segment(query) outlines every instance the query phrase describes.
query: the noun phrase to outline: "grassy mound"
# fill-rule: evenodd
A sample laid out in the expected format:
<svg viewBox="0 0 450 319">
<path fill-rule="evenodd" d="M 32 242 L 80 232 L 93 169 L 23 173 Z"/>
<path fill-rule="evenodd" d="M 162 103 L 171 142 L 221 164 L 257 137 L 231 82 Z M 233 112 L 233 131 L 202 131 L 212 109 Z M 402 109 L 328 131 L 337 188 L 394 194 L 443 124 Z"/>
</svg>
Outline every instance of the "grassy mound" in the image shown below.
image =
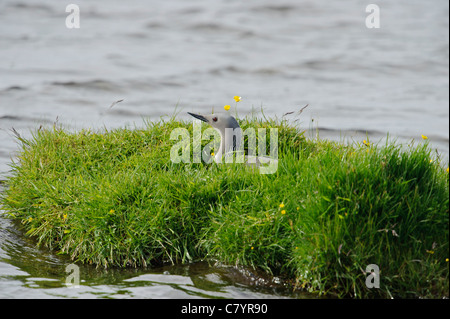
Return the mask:
<svg viewBox="0 0 450 319">
<path fill-rule="evenodd" d="M 279 127 L 279 165 L 276 174 L 263 175 L 240 164 L 173 164 L 170 159 L 170 149 L 176 142 L 169 139 L 172 129 L 185 126 L 192 133 L 192 124 L 171 120 L 148 123 L 147 129 L 137 130 L 120 129 L 104 132 L 83 131 L 71 134 L 61 128 L 41 129 L 29 140 L 20 139 L 22 148 L 7 184 L 8 188 L 1 198 L 2 207 L 8 215 L 22 222 L 28 235 L 36 237 L 38 244 L 45 245 L 80 262 L 92 263 L 103 266 L 144 266 L 168 261 L 174 263 L 208 259 L 258 268 L 291 280 L 295 287 L 342 296 L 365 297 L 448 297 L 449 285 L 449 174 L 436 162 L 427 143 L 405 149 L 397 145 L 377 146 L 366 143 L 347 145 L 326 141 L 305 139 L 302 132 L 286 123 L 269 120 L 245 119 L 240 121 L 241 127 Z M 368 289 L 365 284 L 368 264 L 377 264 L 380 270 L 380 288 Z"/>
</svg>

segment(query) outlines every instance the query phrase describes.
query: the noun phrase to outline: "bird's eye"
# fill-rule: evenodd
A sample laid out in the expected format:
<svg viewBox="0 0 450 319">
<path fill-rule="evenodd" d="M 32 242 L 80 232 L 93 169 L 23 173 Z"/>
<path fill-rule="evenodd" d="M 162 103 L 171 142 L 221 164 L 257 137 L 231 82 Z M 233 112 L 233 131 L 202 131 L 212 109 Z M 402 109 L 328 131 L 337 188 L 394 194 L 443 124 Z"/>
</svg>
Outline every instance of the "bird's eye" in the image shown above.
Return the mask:
<svg viewBox="0 0 450 319">
<path fill-rule="evenodd" d="M 213 121 L 216 122 L 217 122 L 218 118 L 217 120 L 217 117 L 213 117 Z"/>
</svg>

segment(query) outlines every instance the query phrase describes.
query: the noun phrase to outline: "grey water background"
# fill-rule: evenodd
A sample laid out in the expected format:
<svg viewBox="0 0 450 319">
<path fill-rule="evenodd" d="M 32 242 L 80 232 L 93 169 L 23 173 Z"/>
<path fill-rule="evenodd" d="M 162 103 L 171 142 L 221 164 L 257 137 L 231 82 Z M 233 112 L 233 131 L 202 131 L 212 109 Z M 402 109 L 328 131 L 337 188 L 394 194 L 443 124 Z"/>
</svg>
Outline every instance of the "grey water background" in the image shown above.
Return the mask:
<svg viewBox="0 0 450 319">
<path fill-rule="evenodd" d="M 318 131 L 320 137 L 352 142 L 370 138 L 371 142 L 382 141 L 387 135 L 401 143 L 422 143 L 421 134 L 427 135 L 431 145 L 448 166 L 449 140 L 449 22 L 449 5 L 447 0 L 360 1 L 267 0 L 249 1 L 203 0 L 181 1 L 101 1 L 73 0 L 80 8 L 80 29 L 67 29 L 66 24 L 66 2 L 46 0 L 0 0 L 0 180 L 9 174 L 9 165 L 18 149 L 11 127 L 27 138 L 41 126 L 50 126 L 56 122 L 71 130 L 91 128 L 100 130 L 121 127 L 144 127 L 144 119 L 155 120 L 178 111 L 178 118 L 188 119 L 187 111 L 206 112 L 221 110 L 226 103 L 235 108 L 233 95 L 243 96 L 237 106 L 240 117 L 263 109 L 266 116 L 282 117 L 284 113 L 300 110 L 305 104 L 310 105 L 292 122 L 307 130 L 312 138 Z M 82 284 L 78 290 L 65 288 L 65 267 L 70 261 L 34 246 L 12 222 L 0 216 L 0 298 L 17 298 L 79 297 L 84 298 L 109 297 L 113 298 L 132 297 L 212 297 L 243 298 L 306 297 L 285 290 L 265 279 L 228 267 L 211 267 L 199 264 L 148 270 L 103 270 L 85 266 L 81 269 Z M 365 24 L 366 6 L 375 2 L 380 8 L 380 29 L 368 29 Z M 110 108 L 112 102 L 124 100 Z"/>
</svg>

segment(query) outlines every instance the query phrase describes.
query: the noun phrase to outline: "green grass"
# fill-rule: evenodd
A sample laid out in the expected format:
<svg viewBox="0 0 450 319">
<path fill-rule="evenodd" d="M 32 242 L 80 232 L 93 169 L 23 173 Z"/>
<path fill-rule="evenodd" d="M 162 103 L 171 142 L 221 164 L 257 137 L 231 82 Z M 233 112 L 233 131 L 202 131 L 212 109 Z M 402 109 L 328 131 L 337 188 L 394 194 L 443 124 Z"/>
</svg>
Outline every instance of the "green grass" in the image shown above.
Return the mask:
<svg viewBox="0 0 450 319">
<path fill-rule="evenodd" d="M 173 119 L 148 122 L 145 129 L 119 129 L 103 132 L 84 131 L 72 133 L 57 127 L 36 131 L 30 140 L 20 139 L 21 150 L 0 200 L 3 209 L 7 215 L 20 221 L 28 235 L 34 237 L 39 245 L 44 245 L 77 261 L 107 267 L 140 267 L 167 262 L 183 263 L 201 260 L 211 260 L 257 268 L 289 280 L 295 288 L 343 297 L 369 298 L 380 297 L 449 297 L 449 173 L 439 164 L 427 142 L 405 147 L 391 143 L 381 146 L 356 143 L 349 145 L 323 140 L 304 138 L 304 132 L 282 121 L 247 118 L 240 121 L 242 127 L 277 127 L 279 131 L 279 164 L 276 174 L 265 175 L 239 164 L 173 164 L 170 159 L 170 149 L 177 142 L 168 139 L 173 128 L 186 127 L 192 134 L 192 124 Z M 380 288 L 367 289 L 365 267 L 376 263 L 380 269 Z"/>
</svg>

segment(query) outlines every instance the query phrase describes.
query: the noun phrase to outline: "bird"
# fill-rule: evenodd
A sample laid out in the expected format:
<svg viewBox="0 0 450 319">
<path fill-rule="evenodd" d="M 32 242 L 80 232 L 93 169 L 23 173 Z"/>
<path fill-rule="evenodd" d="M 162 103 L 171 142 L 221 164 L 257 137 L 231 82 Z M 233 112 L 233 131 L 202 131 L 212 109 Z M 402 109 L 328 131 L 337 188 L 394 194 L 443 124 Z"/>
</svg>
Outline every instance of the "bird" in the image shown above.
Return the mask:
<svg viewBox="0 0 450 319">
<path fill-rule="evenodd" d="M 219 133 L 221 138 L 220 145 L 218 152 L 215 154 L 214 159 L 216 163 L 222 163 L 223 156 L 225 156 L 225 162 L 228 163 L 229 156 L 236 152 L 236 160 L 241 153 L 243 156 L 243 135 L 242 130 L 238 122 L 233 116 L 222 113 L 205 115 L 186 112 L 195 118 L 207 123 Z M 278 159 L 265 156 L 260 156 L 246 155 L 243 161 L 246 165 L 260 167 L 260 172 L 266 174 L 276 172 L 278 165 Z"/>
</svg>

